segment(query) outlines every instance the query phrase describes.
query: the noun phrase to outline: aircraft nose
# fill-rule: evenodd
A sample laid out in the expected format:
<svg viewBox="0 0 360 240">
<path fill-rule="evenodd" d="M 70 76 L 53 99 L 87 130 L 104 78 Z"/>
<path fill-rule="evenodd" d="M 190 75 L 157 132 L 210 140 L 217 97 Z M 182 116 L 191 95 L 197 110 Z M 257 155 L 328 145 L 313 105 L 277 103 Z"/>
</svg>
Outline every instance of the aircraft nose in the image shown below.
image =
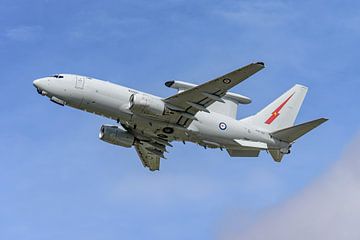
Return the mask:
<svg viewBox="0 0 360 240">
<path fill-rule="evenodd" d="M 38 88 L 39 86 L 40 80 L 38 79 L 34 80 L 33 83 L 34 87 Z"/>
<path fill-rule="evenodd" d="M 41 79 L 37 79 L 33 81 L 33 84 L 39 94 L 46 95 L 46 92 L 44 91 L 45 89 L 44 90 L 45 86 L 45 83 L 46 79 L 40 78 Z"/>
</svg>

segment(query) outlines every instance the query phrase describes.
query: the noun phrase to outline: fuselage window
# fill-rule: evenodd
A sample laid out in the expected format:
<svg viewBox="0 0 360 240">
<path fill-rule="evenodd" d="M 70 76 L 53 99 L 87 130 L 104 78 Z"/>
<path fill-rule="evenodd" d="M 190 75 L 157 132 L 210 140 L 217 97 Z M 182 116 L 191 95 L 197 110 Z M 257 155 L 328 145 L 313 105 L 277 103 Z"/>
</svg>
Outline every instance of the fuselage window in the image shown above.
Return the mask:
<svg viewBox="0 0 360 240">
<path fill-rule="evenodd" d="M 57 75 L 53 75 L 52 77 L 59 78 L 64 78 L 64 76 L 56 74 Z"/>
</svg>

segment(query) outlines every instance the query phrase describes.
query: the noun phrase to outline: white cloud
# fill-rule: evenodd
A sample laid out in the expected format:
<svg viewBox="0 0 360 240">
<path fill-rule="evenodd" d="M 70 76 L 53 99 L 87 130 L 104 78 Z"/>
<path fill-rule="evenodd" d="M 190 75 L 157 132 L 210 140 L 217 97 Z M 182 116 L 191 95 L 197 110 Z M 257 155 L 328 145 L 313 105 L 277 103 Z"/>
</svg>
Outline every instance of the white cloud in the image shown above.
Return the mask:
<svg viewBox="0 0 360 240">
<path fill-rule="evenodd" d="M 308 239 L 324 239 L 331 240 L 340 239 L 355 240 L 360 239 L 360 230 L 358 226 L 360 218 L 360 137 L 349 147 L 347 152 L 340 161 L 336 163 L 329 172 L 312 185 L 307 188 L 300 194 L 283 205 L 272 210 L 263 216 L 261 220 L 246 230 L 236 230 L 244 227 L 234 224 L 236 218 L 242 219 L 240 215 L 234 218 L 229 222 L 228 227 L 221 234 L 220 239 L 241 239 L 256 240 L 265 239 L 269 240 Z"/>
</svg>

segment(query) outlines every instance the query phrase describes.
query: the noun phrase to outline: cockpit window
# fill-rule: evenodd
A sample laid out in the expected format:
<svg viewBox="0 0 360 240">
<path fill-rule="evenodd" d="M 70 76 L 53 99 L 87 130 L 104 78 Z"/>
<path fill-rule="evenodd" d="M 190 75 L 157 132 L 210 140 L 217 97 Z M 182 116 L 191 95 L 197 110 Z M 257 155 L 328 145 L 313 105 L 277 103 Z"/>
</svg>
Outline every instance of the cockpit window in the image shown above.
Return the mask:
<svg viewBox="0 0 360 240">
<path fill-rule="evenodd" d="M 53 77 L 58 78 L 64 78 L 64 76 L 57 74 L 55 75 L 51 76 Z"/>
</svg>

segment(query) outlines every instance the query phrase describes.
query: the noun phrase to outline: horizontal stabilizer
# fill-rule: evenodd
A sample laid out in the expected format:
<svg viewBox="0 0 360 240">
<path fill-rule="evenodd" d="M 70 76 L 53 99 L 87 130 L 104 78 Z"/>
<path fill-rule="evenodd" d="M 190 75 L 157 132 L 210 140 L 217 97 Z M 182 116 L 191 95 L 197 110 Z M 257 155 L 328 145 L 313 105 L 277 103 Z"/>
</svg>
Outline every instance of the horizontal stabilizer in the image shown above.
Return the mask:
<svg viewBox="0 0 360 240">
<path fill-rule="evenodd" d="M 227 150 L 230 156 L 233 157 L 258 157 L 260 152 L 260 150 L 237 150 L 229 149 Z"/>
<path fill-rule="evenodd" d="M 317 127 L 328 120 L 329 119 L 322 118 L 315 120 L 284 129 L 271 133 L 272 136 L 282 141 L 290 143 L 294 141 L 313 129 Z"/>
<path fill-rule="evenodd" d="M 284 155 L 280 150 L 269 150 L 270 153 L 274 161 L 278 162 L 282 162 L 281 161 Z"/>
</svg>

